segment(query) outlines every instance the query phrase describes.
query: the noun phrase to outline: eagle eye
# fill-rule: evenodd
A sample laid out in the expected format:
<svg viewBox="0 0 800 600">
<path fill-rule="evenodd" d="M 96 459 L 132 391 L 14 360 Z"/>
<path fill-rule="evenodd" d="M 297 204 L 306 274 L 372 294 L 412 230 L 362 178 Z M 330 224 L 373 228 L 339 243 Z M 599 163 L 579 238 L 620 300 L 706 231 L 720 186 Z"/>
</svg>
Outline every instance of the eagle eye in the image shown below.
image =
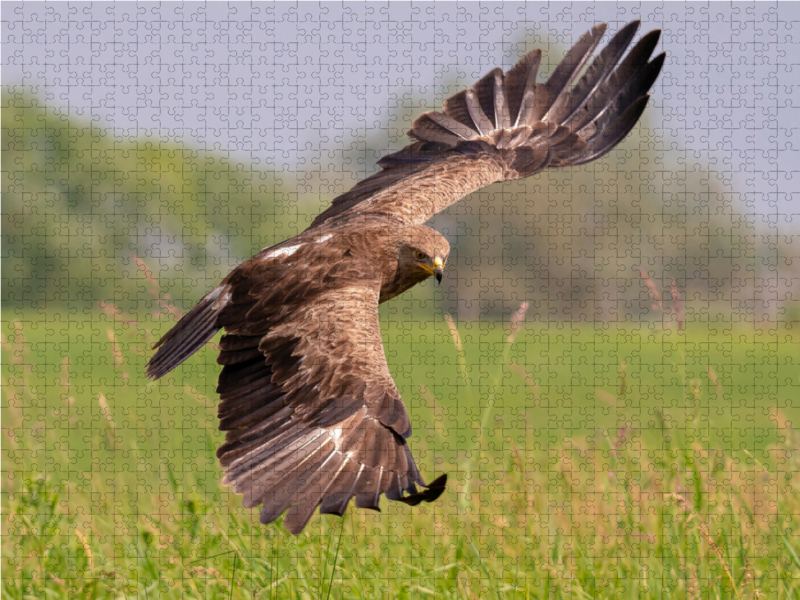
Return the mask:
<svg viewBox="0 0 800 600">
<path fill-rule="evenodd" d="M 419 260 L 423 260 L 427 258 L 427 256 L 424 252 L 417 250 L 415 253 L 416 258 Z"/>
</svg>

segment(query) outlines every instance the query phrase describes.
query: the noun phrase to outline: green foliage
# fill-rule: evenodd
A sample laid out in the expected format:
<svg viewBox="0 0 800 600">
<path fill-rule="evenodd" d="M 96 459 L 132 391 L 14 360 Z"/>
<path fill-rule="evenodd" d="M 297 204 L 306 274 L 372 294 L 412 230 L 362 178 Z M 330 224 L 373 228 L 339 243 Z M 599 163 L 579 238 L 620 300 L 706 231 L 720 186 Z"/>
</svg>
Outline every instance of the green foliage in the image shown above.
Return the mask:
<svg viewBox="0 0 800 600">
<path fill-rule="evenodd" d="M 185 294 L 196 300 L 198 290 L 214 284 L 256 249 L 297 232 L 297 196 L 286 191 L 279 173 L 257 170 L 216 153 L 192 149 L 183 144 L 150 137 L 131 139 L 114 136 L 114 130 L 68 119 L 23 89 L 2 89 L 3 301 L 17 306 L 69 305 L 74 308 L 103 301 L 129 306 L 140 301 L 145 282 L 134 258 L 139 256 L 157 271 L 161 286 L 181 298 Z"/>
<path fill-rule="evenodd" d="M 797 398 L 798 335 L 790 329 L 755 330 L 739 324 L 688 322 L 684 331 L 651 323 L 625 327 L 605 324 L 524 323 L 509 344 L 509 328 L 499 323 L 385 320 L 383 332 L 390 364 L 413 419 L 411 446 L 426 477 L 450 473 L 450 487 L 438 502 L 414 508 L 384 500 L 382 514 L 350 507 L 344 519 L 317 515 L 299 538 L 286 533 L 279 524 L 260 526 L 257 509 L 243 510 L 240 497 L 223 487 L 214 449 L 223 441 L 215 419 L 214 382 L 219 369 L 210 346 L 158 383 L 147 383 L 142 376 L 149 345 L 174 319 L 136 318 L 107 306 L 105 313 L 41 319 L 32 311 L 15 311 L 4 330 L 3 433 L 4 597 L 101 598 L 465 598 L 732 598 L 789 597 L 800 592 L 797 565 L 800 504 L 800 439 L 792 425 L 799 417 L 791 399 Z"/>
</svg>

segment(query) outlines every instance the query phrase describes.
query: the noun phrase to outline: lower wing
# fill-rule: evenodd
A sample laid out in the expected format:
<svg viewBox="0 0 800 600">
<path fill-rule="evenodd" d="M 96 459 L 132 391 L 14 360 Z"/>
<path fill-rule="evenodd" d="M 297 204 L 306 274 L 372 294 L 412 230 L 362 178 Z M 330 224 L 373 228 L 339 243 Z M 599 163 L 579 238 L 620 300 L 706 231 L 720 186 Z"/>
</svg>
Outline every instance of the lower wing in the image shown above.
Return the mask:
<svg viewBox="0 0 800 600">
<path fill-rule="evenodd" d="M 410 420 L 386 364 L 378 320 L 379 281 L 359 280 L 301 298 L 296 296 L 288 311 L 274 311 L 288 295 L 285 286 L 302 286 L 302 270 L 295 270 L 299 280 L 285 277 L 272 285 L 234 272 L 215 291 L 205 297 L 159 343 L 160 349 L 148 366 L 148 375 L 158 378 L 193 353 L 222 326 L 229 332 L 221 338 L 218 362 L 224 366 L 218 384 L 220 429 L 226 432 L 226 440 L 216 453 L 225 469 L 225 483 L 244 496 L 244 507 L 261 506 L 261 522 L 270 523 L 288 510 L 284 525 L 293 534 L 301 532 L 317 507 L 324 513 L 343 515 L 352 497 L 359 507 L 379 510 L 380 495 L 411 504 L 434 500 L 444 491 L 446 475 L 426 486 L 405 439 L 411 434 Z M 428 488 L 419 492 L 417 485 Z"/>
</svg>

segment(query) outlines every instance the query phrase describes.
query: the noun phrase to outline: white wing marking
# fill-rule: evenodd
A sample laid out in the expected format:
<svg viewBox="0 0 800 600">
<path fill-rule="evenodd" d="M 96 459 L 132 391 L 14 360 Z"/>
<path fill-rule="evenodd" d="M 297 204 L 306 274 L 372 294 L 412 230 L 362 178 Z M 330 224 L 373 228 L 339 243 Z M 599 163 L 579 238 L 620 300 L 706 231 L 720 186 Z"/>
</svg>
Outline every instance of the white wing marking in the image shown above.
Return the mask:
<svg viewBox="0 0 800 600">
<path fill-rule="evenodd" d="M 297 245 L 278 249 L 265 255 L 262 260 L 264 260 L 280 256 L 291 256 L 300 248 L 302 244 Z"/>
</svg>

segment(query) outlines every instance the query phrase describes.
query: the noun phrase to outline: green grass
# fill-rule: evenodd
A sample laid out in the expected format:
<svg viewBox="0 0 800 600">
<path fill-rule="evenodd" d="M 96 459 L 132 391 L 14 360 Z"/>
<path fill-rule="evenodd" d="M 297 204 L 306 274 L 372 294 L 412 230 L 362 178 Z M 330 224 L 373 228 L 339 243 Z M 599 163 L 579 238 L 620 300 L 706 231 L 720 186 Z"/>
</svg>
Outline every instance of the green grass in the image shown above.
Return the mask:
<svg viewBox="0 0 800 600">
<path fill-rule="evenodd" d="M 607 324 L 526 322 L 509 345 L 506 323 L 464 322 L 450 326 L 444 318 L 405 323 L 391 304 L 384 308 L 384 338 L 391 368 L 414 422 L 411 446 L 427 479 L 448 472 L 450 487 L 437 503 L 414 508 L 382 500 L 382 514 L 350 508 L 344 519 L 316 515 L 300 537 L 289 536 L 278 523 L 267 527 L 223 486 L 214 453 L 223 436 L 216 428 L 214 351 L 210 346 L 158 383 L 147 383 L 142 374 L 151 343 L 174 319 L 157 312 L 133 318 L 113 311 L 79 314 L 19 312 L 3 315 L 3 596 L 13 598 L 505 598 L 792 598 L 800 595 L 800 438 L 791 424 L 798 422 L 799 333 L 786 325 L 757 330 L 744 324 L 689 322 L 684 333 L 658 323 Z"/>
</svg>

